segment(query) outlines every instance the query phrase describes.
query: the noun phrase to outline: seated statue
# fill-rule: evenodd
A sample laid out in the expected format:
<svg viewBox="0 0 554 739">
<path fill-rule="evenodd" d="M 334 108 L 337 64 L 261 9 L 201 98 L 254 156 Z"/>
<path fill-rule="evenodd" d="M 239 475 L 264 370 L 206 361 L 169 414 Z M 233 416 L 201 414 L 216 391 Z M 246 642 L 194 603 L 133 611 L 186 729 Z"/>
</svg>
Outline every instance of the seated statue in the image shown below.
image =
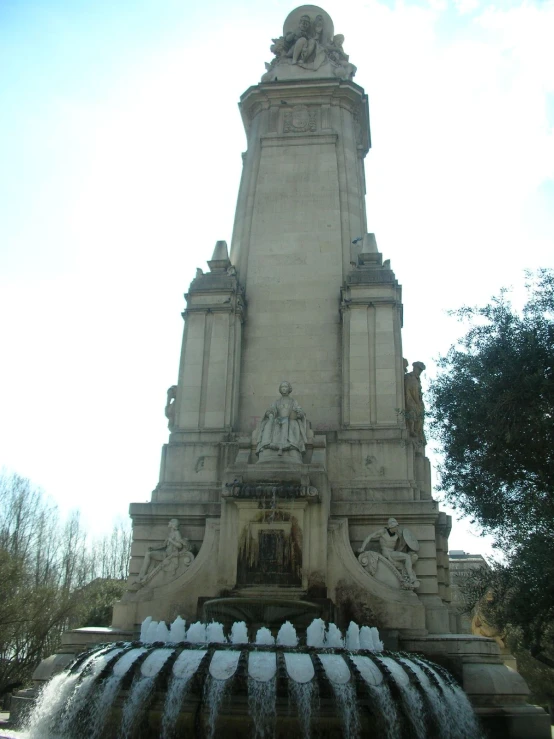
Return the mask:
<svg viewBox="0 0 554 739">
<path fill-rule="evenodd" d="M 149 547 L 144 559 L 142 566 L 137 579 L 137 583 L 144 583 L 154 572 L 149 573 L 150 566 L 154 562 L 159 567 L 167 561 L 175 560 L 175 564 L 180 553 L 189 552 L 190 548 L 189 541 L 181 536 L 177 519 L 171 519 L 168 524 L 169 531 L 167 538 L 162 546 L 156 547 Z"/>
<path fill-rule="evenodd" d="M 349 63 L 349 59 L 343 48 L 344 35 L 333 35 L 333 21 L 324 11 L 313 15 L 306 13 L 299 16 L 296 8 L 286 19 L 282 37 L 273 38 L 270 49 L 275 56 L 271 63 L 266 64 L 267 71 L 261 80 L 266 82 L 287 79 L 307 78 L 315 72 L 317 77 L 328 78 L 352 79 L 356 70 L 355 66 Z M 304 9 L 314 12 L 317 8 L 307 5 Z"/>
<path fill-rule="evenodd" d="M 316 52 L 323 28 L 323 21 L 320 15 L 316 17 L 312 31 L 312 21 L 308 15 L 304 15 L 300 17 L 298 30 L 287 33 L 284 38 L 284 43 L 285 55 L 292 58 L 292 64 L 296 64 L 300 62 L 309 63 L 314 61 Z"/>
<path fill-rule="evenodd" d="M 301 456 L 305 451 L 307 440 L 307 423 L 305 413 L 294 398 L 290 395 L 293 389 L 289 382 L 285 381 L 280 384 L 279 390 L 281 397 L 274 402 L 266 411 L 260 423 L 257 440 L 256 453 L 260 458 L 266 450 L 277 452 L 277 456 L 282 457 L 285 452 L 293 453 L 287 456 L 297 457 L 297 461 L 301 461 Z"/>
<path fill-rule="evenodd" d="M 413 565 L 418 558 L 416 552 L 419 548 L 419 543 L 407 528 L 400 532 L 398 521 L 391 517 L 385 527 L 381 528 L 367 536 L 359 550 L 359 554 L 363 553 L 370 542 L 375 540 L 379 541 L 380 554 L 397 568 L 402 570 L 408 583 L 413 587 L 418 587 L 419 583 L 413 571 Z"/>
</svg>

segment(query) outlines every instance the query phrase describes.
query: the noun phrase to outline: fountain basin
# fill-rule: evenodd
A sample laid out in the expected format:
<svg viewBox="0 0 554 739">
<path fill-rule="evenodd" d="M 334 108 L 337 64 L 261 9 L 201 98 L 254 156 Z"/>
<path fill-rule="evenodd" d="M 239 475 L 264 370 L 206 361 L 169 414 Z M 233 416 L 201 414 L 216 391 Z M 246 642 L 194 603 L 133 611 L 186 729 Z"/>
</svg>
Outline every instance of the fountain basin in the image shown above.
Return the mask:
<svg viewBox="0 0 554 739">
<path fill-rule="evenodd" d="M 221 641 L 200 644 L 196 641 L 156 643 L 129 642 L 100 646 L 81 655 L 65 672 L 54 677 L 44 688 L 27 729 L 27 739 L 73 739 L 76 735 L 96 739 L 171 739 L 178 736 L 201 736 L 210 739 L 236 737 L 344 737 L 355 739 L 371 734 L 396 739 L 433 736 L 439 739 L 478 739 L 481 735 L 469 701 L 445 670 L 414 656 L 328 645 L 344 643 L 341 632 L 331 623 L 322 638 L 323 621 L 313 623 L 307 645 L 293 646 L 298 640 L 290 623 L 280 628 L 277 643 L 267 628 L 260 629 L 254 643 L 244 643 L 244 624 L 234 624 L 228 642 L 220 624 L 191 624 L 186 636 L 196 640 L 215 634 Z M 445 727 L 446 707 L 457 719 Z M 348 645 L 360 643 L 356 638 L 346 636 Z M 353 624 L 350 635 L 359 633 Z M 150 633 L 163 633 L 153 628 Z"/>
</svg>

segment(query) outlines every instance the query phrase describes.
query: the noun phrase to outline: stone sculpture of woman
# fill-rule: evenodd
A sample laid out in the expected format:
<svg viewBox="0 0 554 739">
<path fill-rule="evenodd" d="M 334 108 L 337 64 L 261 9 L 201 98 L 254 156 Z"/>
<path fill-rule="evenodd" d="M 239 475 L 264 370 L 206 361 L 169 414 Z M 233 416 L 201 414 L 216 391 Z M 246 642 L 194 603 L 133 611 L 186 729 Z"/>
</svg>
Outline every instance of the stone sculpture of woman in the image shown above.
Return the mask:
<svg viewBox="0 0 554 739">
<path fill-rule="evenodd" d="M 425 412 L 425 407 L 423 402 L 420 377 L 422 373 L 426 368 L 423 362 L 417 361 L 412 364 L 413 371 L 405 374 L 405 395 L 406 421 L 408 430 L 411 437 L 415 437 L 420 443 L 426 444 L 423 428 Z"/>
<path fill-rule="evenodd" d="M 260 424 L 256 452 L 260 460 L 285 456 L 294 461 L 301 462 L 307 440 L 307 423 L 305 413 L 291 394 L 293 388 L 289 382 L 283 381 L 279 388 L 281 396 L 267 409 Z"/>
</svg>

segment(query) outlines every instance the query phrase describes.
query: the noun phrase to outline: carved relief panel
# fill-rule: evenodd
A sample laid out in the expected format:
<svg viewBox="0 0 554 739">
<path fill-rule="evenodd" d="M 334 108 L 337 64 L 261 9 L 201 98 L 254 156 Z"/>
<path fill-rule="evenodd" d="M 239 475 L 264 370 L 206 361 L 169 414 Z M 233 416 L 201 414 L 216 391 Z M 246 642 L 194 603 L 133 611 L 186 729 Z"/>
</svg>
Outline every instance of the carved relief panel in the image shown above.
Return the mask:
<svg viewBox="0 0 554 739">
<path fill-rule="evenodd" d="M 290 111 L 285 112 L 284 117 L 283 133 L 297 133 L 316 132 L 317 128 L 317 115 L 315 110 L 311 110 L 305 105 L 294 105 Z"/>
</svg>

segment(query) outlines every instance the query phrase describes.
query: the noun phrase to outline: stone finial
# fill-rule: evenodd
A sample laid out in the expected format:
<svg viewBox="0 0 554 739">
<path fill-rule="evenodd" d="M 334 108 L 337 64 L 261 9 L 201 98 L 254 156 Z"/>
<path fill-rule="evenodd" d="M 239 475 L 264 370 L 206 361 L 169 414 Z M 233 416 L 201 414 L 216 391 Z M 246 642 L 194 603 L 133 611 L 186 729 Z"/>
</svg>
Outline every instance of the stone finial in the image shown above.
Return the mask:
<svg viewBox="0 0 554 739">
<path fill-rule="evenodd" d="M 324 78 L 352 79 L 357 68 L 349 62 L 349 57 L 343 50 L 344 35 L 335 35 L 332 19 L 324 9 L 313 5 L 303 5 L 292 11 L 285 20 L 282 36 L 272 39 L 273 43 L 270 48 L 275 57 L 266 67 L 267 71 L 262 78 L 262 82 L 266 82 L 295 79 Z"/>
<path fill-rule="evenodd" d="M 377 253 L 378 251 L 375 234 L 373 233 L 366 233 L 363 238 L 362 253 Z"/>
<path fill-rule="evenodd" d="M 382 262 L 382 256 L 378 249 L 375 234 L 373 233 L 365 233 L 362 240 L 361 251 L 358 255 L 358 265 L 361 267 L 367 266 L 365 267 L 381 266 Z"/>
<path fill-rule="evenodd" d="M 216 242 L 213 254 L 212 259 L 207 262 L 211 272 L 219 272 L 226 271 L 231 265 L 228 252 L 227 242 L 222 240 Z"/>
</svg>

